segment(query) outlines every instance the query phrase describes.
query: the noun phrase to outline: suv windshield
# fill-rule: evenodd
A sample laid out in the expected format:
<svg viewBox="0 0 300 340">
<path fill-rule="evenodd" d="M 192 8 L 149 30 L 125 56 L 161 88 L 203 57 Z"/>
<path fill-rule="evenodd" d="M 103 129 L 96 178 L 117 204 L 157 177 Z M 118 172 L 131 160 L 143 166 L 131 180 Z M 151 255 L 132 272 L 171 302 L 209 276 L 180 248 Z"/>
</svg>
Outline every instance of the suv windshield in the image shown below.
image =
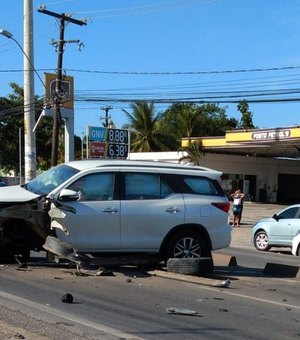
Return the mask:
<svg viewBox="0 0 300 340">
<path fill-rule="evenodd" d="M 46 171 L 25 185 L 25 188 L 30 191 L 40 195 L 44 195 L 47 194 L 74 175 L 79 172 L 79 170 L 69 166 L 65 164 L 61 164 Z"/>
</svg>

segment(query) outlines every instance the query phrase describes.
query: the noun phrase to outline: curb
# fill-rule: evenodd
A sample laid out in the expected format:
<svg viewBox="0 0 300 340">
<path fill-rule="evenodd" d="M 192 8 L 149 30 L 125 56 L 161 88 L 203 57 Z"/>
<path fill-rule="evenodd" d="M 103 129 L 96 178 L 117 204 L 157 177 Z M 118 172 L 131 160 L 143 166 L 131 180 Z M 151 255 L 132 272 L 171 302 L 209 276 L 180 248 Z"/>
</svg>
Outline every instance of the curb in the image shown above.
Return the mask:
<svg viewBox="0 0 300 340">
<path fill-rule="evenodd" d="M 210 277 L 189 275 L 179 273 L 170 271 L 155 270 L 153 271 L 149 271 L 148 274 L 159 277 L 164 278 L 193 283 L 213 287 L 217 287 L 220 282 L 220 275 L 216 274 L 214 279 L 214 273 L 209 274 Z M 267 263 L 265 267 L 262 272 L 262 274 L 275 277 L 296 278 L 300 278 L 300 266 L 293 266 L 274 263 Z M 214 267 L 230 267 L 234 270 L 239 268 L 237 261 L 235 256 L 226 255 L 222 254 L 213 254 L 213 259 Z"/>
<path fill-rule="evenodd" d="M 298 266 L 285 265 L 281 264 L 273 263 L 267 263 L 263 271 L 264 274 L 269 275 L 283 277 L 287 277 L 300 278 L 300 267 Z"/>
<path fill-rule="evenodd" d="M 219 254 L 213 253 L 212 255 L 214 266 L 234 266 L 234 267 L 238 266 L 237 261 L 235 256 L 232 256 L 223 254 Z"/>
<path fill-rule="evenodd" d="M 153 276 L 181 281 L 193 283 L 202 285 L 207 286 L 214 286 L 214 283 L 219 280 L 197 276 L 188 275 L 170 272 L 167 272 L 159 270 L 153 270 L 155 271 L 150 271 L 147 273 Z"/>
<path fill-rule="evenodd" d="M 300 266 L 294 266 L 282 264 L 274 263 L 267 263 L 264 269 L 263 270 L 263 274 L 270 276 L 300 278 Z M 219 266 L 238 267 L 238 264 L 235 256 L 226 255 L 220 254 L 213 254 L 214 267 L 215 266 Z"/>
</svg>

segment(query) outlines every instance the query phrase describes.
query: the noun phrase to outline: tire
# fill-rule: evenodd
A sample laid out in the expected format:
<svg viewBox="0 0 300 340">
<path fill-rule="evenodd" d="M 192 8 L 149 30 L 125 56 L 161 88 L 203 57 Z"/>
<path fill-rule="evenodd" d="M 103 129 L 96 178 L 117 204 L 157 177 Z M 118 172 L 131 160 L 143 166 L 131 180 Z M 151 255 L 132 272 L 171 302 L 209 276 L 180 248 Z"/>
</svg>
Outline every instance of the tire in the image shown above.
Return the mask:
<svg viewBox="0 0 300 340">
<path fill-rule="evenodd" d="M 199 275 L 202 273 L 211 273 L 213 270 L 213 263 L 212 258 L 208 257 L 204 258 L 169 258 L 167 262 L 167 271 L 181 274 L 190 275 Z"/>
<path fill-rule="evenodd" d="M 271 247 L 269 244 L 268 240 L 268 236 L 265 231 L 261 231 L 257 233 L 256 232 L 254 239 L 254 244 L 256 249 L 260 251 L 268 251 Z"/>
<path fill-rule="evenodd" d="M 165 254 L 166 260 L 170 258 L 193 258 L 210 257 L 211 255 L 205 242 L 199 233 L 195 231 L 191 230 L 181 230 L 172 236 L 167 244 Z"/>
</svg>

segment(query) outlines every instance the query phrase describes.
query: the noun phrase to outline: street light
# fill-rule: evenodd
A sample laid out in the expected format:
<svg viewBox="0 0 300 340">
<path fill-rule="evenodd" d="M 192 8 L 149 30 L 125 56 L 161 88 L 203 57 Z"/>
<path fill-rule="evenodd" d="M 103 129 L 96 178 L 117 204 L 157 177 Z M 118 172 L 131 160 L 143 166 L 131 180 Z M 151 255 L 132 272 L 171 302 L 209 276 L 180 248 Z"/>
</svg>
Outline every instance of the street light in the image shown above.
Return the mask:
<svg viewBox="0 0 300 340">
<path fill-rule="evenodd" d="M 4 29 L 0 29 L 0 34 L 9 39 L 13 40 L 21 50 L 24 56 L 24 154 L 25 176 L 25 182 L 27 182 L 36 176 L 36 146 L 35 135 L 33 129 L 35 122 L 35 115 L 34 92 L 34 80 L 32 72 L 33 70 L 35 72 L 42 83 L 44 85 L 42 80 L 32 64 L 32 52 L 33 48 L 29 46 L 28 49 L 28 55 L 18 41 L 14 38 L 12 33 Z M 19 176 L 21 177 L 21 171 Z M 27 46 L 25 42 L 23 43 Z"/>
<path fill-rule="evenodd" d="M 7 38 L 11 39 L 11 40 L 15 41 L 15 42 L 21 50 L 23 54 L 28 61 L 32 69 L 35 73 L 39 79 L 45 89 L 46 86 L 44 82 L 35 68 L 27 54 L 26 54 L 24 50 L 18 41 L 14 38 L 12 33 L 4 29 L 0 29 L 0 34 Z"/>
</svg>

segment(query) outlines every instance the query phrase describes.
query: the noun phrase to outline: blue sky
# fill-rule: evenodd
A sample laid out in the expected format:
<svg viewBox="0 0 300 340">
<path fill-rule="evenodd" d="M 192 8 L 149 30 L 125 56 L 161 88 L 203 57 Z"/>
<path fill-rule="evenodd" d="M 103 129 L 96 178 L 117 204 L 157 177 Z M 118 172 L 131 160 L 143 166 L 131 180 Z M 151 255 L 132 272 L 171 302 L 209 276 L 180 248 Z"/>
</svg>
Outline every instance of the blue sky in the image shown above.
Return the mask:
<svg viewBox="0 0 300 340">
<path fill-rule="evenodd" d="M 119 99 L 161 99 L 200 98 L 216 97 L 221 93 L 220 106 L 227 107 L 227 116 L 240 119 L 235 103 L 225 103 L 221 101 L 248 98 L 257 100 L 268 99 L 293 99 L 289 102 L 261 103 L 250 103 L 254 124 L 261 128 L 300 125 L 300 103 L 294 100 L 300 97 L 300 1 L 296 0 L 101 0 L 58 0 L 48 1 L 33 0 L 34 18 L 34 64 L 42 78 L 45 70 L 55 70 L 57 63 L 57 55 L 49 39 L 58 40 L 59 27 L 54 18 L 38 12 L 37 7 L 45 4 L 48 10 L 59 13 L 71 13 L 75 19 L 87 19 L 87 26 L 67 25 L 65 33 L 65 40 L 79 39 L 85 46 L 79 51 L 76 44 L 66 44 L 63 65 L 67 73 L 75 78 L 75 133 L 80 136 L 87 126 L 102 126 L 104 113 L 102 108 L 108 105 L 114 107 L 109 113 L 118 129 L 127 121 L 122 109 L 130 110 L 128 103 Z M 23 55 L 15 42 L 0 35 L 0 96 L 7 96 L 11 91 L 8 83 L 15 82 L 23 86 Z M 17 41 L 23 44 L 23 0 L 0 0 L 1 27 L 11 32 Z M 43 85 L 35 77 L 35 91 L 37 95 L 44 95 Z M 157 102 L 156 111 L 162 110 L 167 106 Z M 108 100 L 103 102 L 86 102 L 92 98 Z M 282 94 L 291 90 L 293 94 Z M 252 96 L 246 97 L 251 92 Z"/>
</svg>

